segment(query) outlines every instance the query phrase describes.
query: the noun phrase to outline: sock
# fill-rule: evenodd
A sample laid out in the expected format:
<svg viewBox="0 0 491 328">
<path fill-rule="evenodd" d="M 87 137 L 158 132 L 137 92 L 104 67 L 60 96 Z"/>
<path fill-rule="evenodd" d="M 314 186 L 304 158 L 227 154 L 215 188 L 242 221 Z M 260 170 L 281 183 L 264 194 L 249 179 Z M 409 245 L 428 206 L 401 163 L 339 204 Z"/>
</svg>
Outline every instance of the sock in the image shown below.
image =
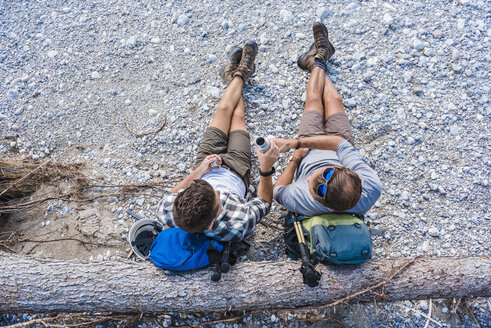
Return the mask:
<svg viewBox="0 0 491 328">
<path fill-rule="evenodd" d="M 316 58 L 314 62 L 313 68 L 314 67 L 319 67 L 325 71 L 326 73 L 327 71 L 327 67 L 325 62 L 321 59 Z"/>
</svg>

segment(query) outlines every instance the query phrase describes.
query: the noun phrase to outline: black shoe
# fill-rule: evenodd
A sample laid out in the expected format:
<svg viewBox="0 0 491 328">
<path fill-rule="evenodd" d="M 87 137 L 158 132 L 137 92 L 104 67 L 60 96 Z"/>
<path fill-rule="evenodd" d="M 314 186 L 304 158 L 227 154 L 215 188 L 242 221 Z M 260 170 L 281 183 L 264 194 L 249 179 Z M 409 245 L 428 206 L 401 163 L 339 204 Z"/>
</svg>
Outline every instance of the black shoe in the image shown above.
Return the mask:
<svg viewBox="0 0 491 328">
<path fill-rule="evenodd" d="M 258 52 L 258 47 L 255 41 L 248 41 L 244 47 L 242 51 L 242 57 L 240 62 L 234 75 L 235 76 L 240 76 L 245 82 L 251 77 L 255 70 L 255 66 L 254 64 L 255 58 Z"/>
<path fill-rule="evenodd" d="M 335 50 L 331 43 L 329 42 L 328 35 L 328 31 L 326 27 L 323 23 L 319 22 L 315 22 L 313 25 L 313 33 L 315 42 L 314 42 L 317 48 L 317 52 L 314 58 L 318 58 L 326 61 L 334 54 Z"/>
</svg>

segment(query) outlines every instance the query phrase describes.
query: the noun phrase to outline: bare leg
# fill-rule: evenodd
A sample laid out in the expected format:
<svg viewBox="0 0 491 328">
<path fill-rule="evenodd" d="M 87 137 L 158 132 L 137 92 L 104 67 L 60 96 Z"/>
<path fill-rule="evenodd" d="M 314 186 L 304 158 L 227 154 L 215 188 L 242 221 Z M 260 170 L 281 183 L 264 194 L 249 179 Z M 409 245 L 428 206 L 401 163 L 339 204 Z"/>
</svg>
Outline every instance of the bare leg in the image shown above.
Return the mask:
<svg viewBox="0 0 491 328">
<path fill-rule="evenodd" d="M 238 104 L 233 113 L 230 126 L 230 132 L 234 131 L 235 130 L 242 130 L 247 131 L 247 127 L 245 123 L 245 105 L 242 97 L 241 97 Z"/>
<path fill-rule="evenodd" d="M 323 93 L 323 100 L 325 108 L 325 120 L 327 117 L 336 113 L 345 113 L 343 105 L 342 98 L 336 89 L 334 85 L 327 75 L 325 75 L 325 81 Z"/>
<path fill-rule="evenodd" d="M 230 128 L 233 114 L 235 109 L 239 103 L 242 99 L 242 94 L 243 80 L 239 77 L 235 77 L 230 83 L 224 93 L 217 107 L 216 112 L 209 126 L 218 128 L 222 131 L 228 136 Z"/>
<path fill-rule="evenodd" d="M 322 97 L 326 78 L 324 70 L 319 67 L 313 67 L 306 90 L 306 96 L 305 111 L 312 110 L 318 111 L 322 115 L 324 115 L 324 110 L 322 101 Z"/>
</svg>

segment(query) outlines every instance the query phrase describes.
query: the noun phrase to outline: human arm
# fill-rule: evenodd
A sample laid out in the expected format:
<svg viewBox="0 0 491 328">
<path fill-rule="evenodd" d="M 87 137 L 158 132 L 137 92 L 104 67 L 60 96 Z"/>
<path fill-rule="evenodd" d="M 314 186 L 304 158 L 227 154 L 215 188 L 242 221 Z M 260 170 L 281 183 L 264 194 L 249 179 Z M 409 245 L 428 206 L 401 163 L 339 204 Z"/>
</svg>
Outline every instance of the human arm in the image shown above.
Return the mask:
<svg viewBox="0 0 491 328">
<path fill-rule="evenodd" d="M 309 149 L 307 148 L 299 148 L 294 151 L 292 158 L 285 168 L 283 172 L 278 179 L 274 185 L 274 188 L 287 185 L 292 183 L 295 172 L 304 156 L 308 153 Z"/>
<path fill-rule="evenodd" d="M 279 156 L 279 151 L 278 147 L 273 140 L 269 149 L 264 153 L 260 152 L 256 147 L 256 153 L 258 158 L 260 171 L 263 172 L 268 172 L 272 170 L 274 164 L 277 160 Z M 265 177 L 260 175 L 260 180 L 258 188 L 258 197 L 271 204 L 273 195 L 272 175 Z"/>
<path fill-rule="evenodd" d="M 201 164 L 197 167 L 187 176 L 180 182 L 169 191 L 172 193 L 177 193 L 180 189 L 187 188 L 195 179 L 199 179 L 205 174 L 211 171 L 213 169 L 209 166 L 217 159 L 220 167 L 222 161 L 219 155 L 213 154 L 208 156 L 200 163 Z"/>
<path fill-rule="evenodd" d="M 290 149 L 299 147 L 304 148 L 312 149 L 331 150 L 335 151 L 337 147 L 344 139 L 341 137 L 330 135 L 318 135 L 316 136 L 305 137 L 297 138 L 272 138 L 271 140 L 275 142 L 278 146 L 280 152 L 285 152 Z"/>
</svg>

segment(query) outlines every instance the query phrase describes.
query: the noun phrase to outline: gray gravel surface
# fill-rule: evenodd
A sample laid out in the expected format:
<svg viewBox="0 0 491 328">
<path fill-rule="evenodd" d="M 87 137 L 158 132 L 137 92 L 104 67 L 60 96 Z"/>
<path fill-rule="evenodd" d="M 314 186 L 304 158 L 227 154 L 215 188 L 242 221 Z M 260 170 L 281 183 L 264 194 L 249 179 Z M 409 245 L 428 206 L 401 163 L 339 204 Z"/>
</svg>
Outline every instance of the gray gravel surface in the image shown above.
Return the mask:
<svg viewBox="0 0 491 328">
<path fill-rule="evenodd" d="M 311 24 L 320 19 L 327 25 L 336 53 L 328 64 L 329 75 L 342 96 L 354 130 L 356 145 L 381 178 L 385 191 L 367 216 L 373 227 L 385 231 L 374 239 L 375 258 L 487 255 L 491 253 L 489 173 L 491 165 L 489 135 L 490 114 L 491 10 L 488 2 L 479 0 L 439 1 L 287 1 L 168 1 L 139 3 L 135 1 L 0 1 L 0 156 L 22 155 L 31 160 L 82 161 L 90 164 L 89 175 L 108 184 L 160 182 L 168 188 L 192 170 L 198 144 L 225 87 L 219 76 L 220 69 L 226 62 L 226 51 L 251 39 L 259 44 L 256 73 L 245 88 L 246 120 L 252 136 L 267 135 L 290 137 L 295 136 L 303 109 L 308 75 L 296 66 L 296 58 L 312 43 Z M 106 206 L 110 214 L 98 224 L 124 238 L 134 219 L 124 212 L 128 208 L 144 217 L 154 217 L 158 197 L 141 196 L 128 200 L 112 199 Z M 350 326 L 422 327 L 427 319 L 406 308 L 427 312 L 417 301 L 406 304 L 378 307 L 379 315 L 365 315 L 372 321 L 359 323 L 347 313 L 342 319 Z M 280 233 L 260 225 L 254 236 L 257 243 L 249 259 L 284 259 Z M 468 314 L 455 315 L 443 304 L 440 322 L 449 326 L 478 326 Z M 47 205 L 46 212 L 60 214 L 67 221 L 80 219 L 77 207 L 57 202 Z M 489 299 L 472 300 L 477 319 L 482 327 L 491 327 Z M 126 256 L 104 251 L 87 256 L 94 260 L 115 259 Z M 157 130 L 166 117 L 167 123 L 161 132 L 142 137 L 130 134 L 126 126 L 139 133 Z M 39 218 L 39 230 L 62 224 L 46 218 Z M 259 326 L 286 323 L 264 316 L 256 320 Z M 284 210 L 275 203 L 269 218 L 278 218 Z M 276 178 L 286 164 L 288 153 L 279 159 Z M 367 305 L 358 311 L 372 312 L 374 305 Z"/>
</svg>

